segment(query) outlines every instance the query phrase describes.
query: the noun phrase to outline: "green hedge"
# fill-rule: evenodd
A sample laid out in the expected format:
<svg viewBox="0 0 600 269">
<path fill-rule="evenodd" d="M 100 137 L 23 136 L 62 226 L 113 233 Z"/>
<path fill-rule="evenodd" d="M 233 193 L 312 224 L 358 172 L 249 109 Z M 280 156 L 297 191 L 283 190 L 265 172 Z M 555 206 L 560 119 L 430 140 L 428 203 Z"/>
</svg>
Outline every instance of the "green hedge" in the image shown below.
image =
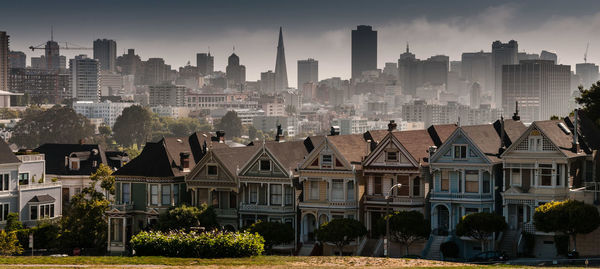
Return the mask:
<svg viewBox="0 0 600 269">
<path fill-rule="evenodd" d="M 215 231 L 200 233 L 193 232 L 187 233 L 179 231 L 170 232 L 166 233 L 158 231 L 153 231 L 147 232 L 143 231 L 132 237 L 131 241 L 131 245 L 137 256 L 157 256 L 180 257 L 214 258 L 229 257 L 243 257 L 254 256 L 262 254 L 264 250 L 264 239 L 259 235 L 246 232 L 227 232 Z"/>
</svg>

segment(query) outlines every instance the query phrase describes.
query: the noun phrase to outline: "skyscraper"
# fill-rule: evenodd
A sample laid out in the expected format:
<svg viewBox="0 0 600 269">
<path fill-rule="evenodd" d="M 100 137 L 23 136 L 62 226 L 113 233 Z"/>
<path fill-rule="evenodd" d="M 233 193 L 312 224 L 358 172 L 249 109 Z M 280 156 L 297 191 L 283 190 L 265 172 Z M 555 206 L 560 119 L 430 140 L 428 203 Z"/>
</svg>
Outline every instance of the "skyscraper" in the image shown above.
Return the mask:
<svg viewBox="0 0 600 269">
<path fill-rule="evenodd" d="M 106 71 L 115 72 L 116 62 L 116 50 L 117 48 L 115 40 L 103 39 L 98 39 L 93 42 L 93 49 L 94 59 L 98 59 L 100 66 L 100 70 Z"/>
<path fill-rule="evenodd" d="M 10 51 L 9 54 L 8 65 L 9 63 L 9 68 L 25 68 L 26 66 L 26 56 L 24 52 L 18 51 Z"/>
<path fill-rule="evenodd" d="M 98 60 L 89 58 L 85 55 L 79 55 L 70 60 L 71 82 L 71 87 L 72 97 L 77 99 L 79 101 L 88 101 L 99 102 L 100 98 L 99 72 L 100 73 Z"/>
<path fill-rule="evenodd" d="M 198 70 L 202 75 L 209 75 L 213 73 L 214 71 L 214 58 L 210 53 L 197 53 L 196 57 Z"/>
<path fill-rule="evenodd" d="M 494 41 L 492 44 L 492 64 L 494 71 L 494 101 L 496 108 L 500 108 L 502 105 L 502 90 L 503 74 L 502 76 L 503 65 L 513 65 L 518 64 L 518 44 L 515 40 L 511 40 L 507 43 L 503 43 L 499 41 Z"/>
<path fill-rule="evenodd" d="M 54 71 L 59 71 L 65 67 L 61 64 L 61 63 L 59 47 L 58 43 L 52 40 L 46 42 L 45 49 L 45 53 L 46 69 Z"/>
<path fill-rule="evenodd" d="M 298 83 L 297 89 L 302 89 L 303 83 L 311 82 L 318 83 L 318 61 L 310 58 L 306 60 L 298 60 L 298 72 L 297 85 Z"/>
<path fill-rule="evenodd" d="M 352 66 L 351 68 L 352 78 L 356 78 L 360 76 L 365 71 L 377 70 L 377 31 L 373 31 L 371 26 L 365 25 L 359 25 L 356 30 L 352 30 L 351 58 Z"/>
<path fill-rule="evenodd" d="M 9 46 L 9 37 L 6 32 L 0 31 L 0 91 L 8 91 L 8 66 Z"/>
<path fill-rule="evenodd" d="M 492 62 L 492 58 L 491 53 L 481 51 L 477 52 L 463 53 L 461 59 L 461 76 L 471 83 L 477 82 L 481 88 L 482 92 L 488 92 L 493 90 L 494 84 L 494 72 Z"/>
<path fill-rule="evenodd" d="M 232 88 L 236 88 L 245 83 L 245 65 L 240 65 L 240 61 L 238 56 L 233 52 L 228 59 L 228 64 L 226 68 L 226 75 L 228 83 L 227 87 Z"/>
<path fill-rule="evenodd" d="M 282 32 L 282 27 L 280 27 L 279 32 L 279 36 L 277 48 L 277 52 L 275 70 L 275 85 L 276 91 L 280 91 L 288 89 L 288 81 L 286 64 L 284 46 Z"/>
<path fill-rule="evenodd" d="M 540 59 L 543 60 L 552 60 L 556 65 L 558 57 L 556 53 L 544 50 L 542 50 L 540 54 Z"/>
<path fill-rule="evenodd" d="M 402 91 L 403 95 L 410 95 L 414 97 L 416 94 L 416 89 L 419 85 L 418 81 L 420 60 L 416 59 L 414 54 L 409 52 L 409 45 L 407 44 L 406 48 L 406 52 L 401 54 L 398 63 L 398 77 L 401 83 Z"/>
<path fill-rule="evenodd" d="M 587 89 L 588 88 L 593 84 L 597 82 L 600 78 L 599 73 L 599 66 L 592 63 L 578 63 L 580 64 L 576 64 L 576 73 L 579 78 L 579 83 L 577 83 L 583 86 L 583 87 Z"/>
<path fill-rule="evenodd" d="M 275 90 L 275 73 L 270 70 L 266 71 L 268 72 L 261 72 L 261 77 L 260 84 L 261 92 L 266 93 L 273 93 Z"/>
<path fill-rule="evenodd" d="M 571 97 L 570 84 L 570 77 L 571 75 L 570 66 L 566 65 L 555 65 L 553 61 L 549 60 L 523 60 L 519 64 L 509 65 L 504 65 L 502 73 L 502 101 L 504 112 L 507 116 L 515 112 L 515 101 L 519 103 L 519 113 L 524 122 L 530 122 L 538 120 L 547 120 L 554 115 L 561 117 L 567 116 L 570 111 L 568 102 L 565 101 Z"/>
</svg>

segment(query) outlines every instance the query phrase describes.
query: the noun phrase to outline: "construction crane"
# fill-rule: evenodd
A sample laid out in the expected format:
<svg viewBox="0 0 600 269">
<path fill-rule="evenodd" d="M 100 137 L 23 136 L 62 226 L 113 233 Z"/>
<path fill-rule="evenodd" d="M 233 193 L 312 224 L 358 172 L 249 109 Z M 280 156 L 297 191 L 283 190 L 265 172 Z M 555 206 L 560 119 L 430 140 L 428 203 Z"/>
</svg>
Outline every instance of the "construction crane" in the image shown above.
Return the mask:
<svg viewBox="0 0 600 269">
<path fill-rule="evenodd" d="M 587 63 L 587 57 L 589 46 L 589 41 L 586 46 L 586 49 L 584 55 L 584 63 Z"/>
<path fill-rule="evenodd" d="M 59 49 L 62 50 L 91 50 L 94 48 L 85 47 L 70 43 L 66 42 L 56 42 L 59 44 L 64 44 L 61 46 L 59 45 Z M 37 49 L 45 49 L 45 47 L 46 43 L 41 44 L 36 46 L 30 46 L 29 49 L 31 49 L 33 51 Z"/>
</svg>

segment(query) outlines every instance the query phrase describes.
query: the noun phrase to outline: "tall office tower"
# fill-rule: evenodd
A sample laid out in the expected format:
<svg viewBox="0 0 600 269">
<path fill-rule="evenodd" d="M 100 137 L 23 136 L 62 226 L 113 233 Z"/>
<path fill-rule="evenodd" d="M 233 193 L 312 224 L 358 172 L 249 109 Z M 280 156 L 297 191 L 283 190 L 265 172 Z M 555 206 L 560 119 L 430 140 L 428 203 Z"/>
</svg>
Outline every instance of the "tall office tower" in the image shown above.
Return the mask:
<svg viewBox="0 0 600 269">
<path fill-rule="evenodd" d="M 266 93 L 273 93 L 275 90 L 275 73 L 271 70 L 266 71 L 268 72 L 261 72 L 261 79 L 260 84 L 261 92 Z"/>
<path fill-rule="evenodd" d="M 552 60 L 556 65 L 558 57 L 556 53 L 544 50 L 542 50 L 539 58 L 542 60 Z"/>
<path fill-rule="evenodd" d="M 85 55 L 79 55 L 70 60 L 71 84 L 71 89 L 72 97 L 77 99 L 79 101 L 87 101 L 100 102 L 100 88 L 99 75 L 100 73 L 98 60 L 89 58 Z"/>
<path fill-rule="evenodd" d="M 8 55 L 8 62 L 9 68 L 25 68 L 26 66 L 26 55 L 24 52 L 18 51 L 10 51 Z"/>
<path fill-rule="evenodd" d="M 298 60 L 298 66 L 297 89 L 301 89 L 304 83 L 311 82 L 318 83 L 318 61 L 310 58 L 306 60 Z"/>
<path fill-rule="evenodd" d="M 45 49 L 45 55 L 44 55 L 46 63 L 46 69 L 54 71 L 60 71 L 61 69 L 61 62 L 60 57 L 59 44 L 56 42 L 52 40 L 46 42 Z"/>
<path fill-rule="evenodd" d="M 600 80 L 599 71 L 599 66 L 592 63 L 578 63 L 580 64 L 576 64 L 576 74 L 579 78 L 579 84 L 585 88 L 588 89 L 593 84 L 597 82 Z M 572 92 L 576 89 L 571 89 Z"/>
<path fill-rule="evenodd" d="M 525 60 L 516 65 L 503 65 L 502 78 L 502 102 L 505 115 L 512 115 L 515 111 L 515 102 L 518 101 L 520 118 L 525 122 L 530 122 L 540 120 L 547 120 L 554 115 L 561 117 L 567 116 L 570 112 L 568 102 L 565 102 L 571 97 L 570 82 L 571 74 L 569 65 L 555 65 L 553 61 L 549 60 Z"/>
<path fill-rule="evenodd" d="M 212 56 L 209 51 L 209 53 L 197 53 L 196 58 L 198 70 L 202 75 L 209 75 L 213 73 L 214 71 L 214 56 Z"/>
<path fill-rule="evenodd" d="M 449 61 L 449 57 L 444 55 L 437 55 L 431 57 L 426 60 L 421 62 L 422 64 L 422 79 L 421 84 L 440 85 L 446 85 L 447 87 L 448 81 Z"/>
<path fill-rule="evenodd" d="M 513 65 L 518 64 L 518 44 L 515 40 L 511 40 L 507 43 L 503 43 L 499 41 L 494 41 L 492 44 L 492 63 L 494 71 L 494 103 L 496 108 L 502 107 L 502 90 L 503 74 L 502 76 L 503 65 Z"/>
<path fill-rule="evenodd" d="M 0 91 L 8 91 L 8 80 L 9 60 L 9 36 L 4 31 L 0 31 Z"/>
<path fill-rule="evenodd" d="M 150 58 L 146 61 L 142 62 L 143 69 L 142 80 L 145 85 L 156 85 L 161 84 L 169 80 L 170 66 L 165 64 L 164 59 L 160 58 Z"/>
<path fill-rule="evenodd" d="M 419 71 L 420 67 L 420 60 L 416 59 L 414 54 L 410 53 L 408 44 L 407 43 L 406 52 L 401 54 L 398 63 L 398 77 L 401 83 L 402 91 L 403 95 L 410 95 L 414 97 L 416 94 L 416 89 L 419 85 L 419 76 L 421 72 Z"/>
<path fill-rule="evenodd" d="M 226 68 L 226 75 L 228 83 L 228 88 L 237 88 L 241 85 L 245 83 L 245 65 L 240 65 L 240 61 L 238 56 L 233 52 L 228 58 L 228 64 Z"/>
<path fill-rule="evenodd" d="M 481 101 L 481 87 L 479 83 L 478 82 L 474 82 L 471 87 L 470 96 L 470 107 L 476 109 L 480 107 Z"/>
<path fill-rule="evenodd" d="M 478 82 L 482 89 L 482 92 L 488 92 L 493 90 L 494 84 L 494 76 L 491 53 L 487 52 L 479 51 L 481 52 L 463 53 L 461 59 L 461 77 L 465 78 L 467 81 L 474 82 Z"/>
<path fill-rule="evenodd" d="M 352 78 L 360 77 L 364 71 L 368 71 L 377 70 L 377 31 L 373 31 L 371 26 L 365 25 L 359 25 L 356 30 L 352 30 L 352 45 L 351 51 L 352 71 L 351 69 Z"/>
<path fill-rule="evenodd" d="M 386 62 L 382 73 L 397 79 L 398 75 L 398 67 L 397 63 L 393 62 Z"/>
<path fill-rule="evenodd" d="M 115 40 L 103 39 L 98 39 L 93 42 L 93 51 L 94 59 L 98 60 L 100 64 L 100 70 L 105 71 L 116 72 L 116 54 L 117 46 Z"/>
<path fill-rule="evenodd" d="M 288 81 L 286 64 L 284 46 L 282 32 L 282 27 L 280 27 L 279 32 L 279 36 L 277 48 L 277 52 L 275 70 L 276 79 L 275 84 L 276 91 L 282 91 L 288 89 Z"/>
</svg>

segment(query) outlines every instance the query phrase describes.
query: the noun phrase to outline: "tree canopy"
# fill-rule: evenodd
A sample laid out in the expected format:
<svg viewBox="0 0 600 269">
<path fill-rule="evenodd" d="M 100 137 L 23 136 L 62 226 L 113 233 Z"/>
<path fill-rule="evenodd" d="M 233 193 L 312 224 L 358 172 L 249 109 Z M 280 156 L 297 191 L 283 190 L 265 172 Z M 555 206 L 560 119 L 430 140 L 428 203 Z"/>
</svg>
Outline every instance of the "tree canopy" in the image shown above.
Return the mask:
<svg viewBox="0 0 600 269">
<path fill-rule="evenodd" d="M 406 246 L 406 255 L 409 255 L 409 248 L 411 244 L 418 240 L 427 238 L 430 232 L 430 226 L 423 214 L 417 211 L 400 211 L 388 216 L 392 238 Z"/>
<path fill-rule="evenodd" d="M 274 245 L 285 244 L 294 241 L 294 230 L 290 224 L 283 223 L 277 222 L 264 222 L 260 221 L 253 224 L 247 229 L 251 233 L 257 233 L 262 236 L 265 240 L 265 250 L 270 251 Z"/>
<path fill-rule="evenodd" d="M 334 219 L 320 226 L 316 232 L 317 237 L 319 241 L 331 243 L 335 245 L 338 249 L 341 257 L 343 250 L 344 246 L 348 245 L 352 241 L 360 237 L 365 235 L 367 231 L 363 224 L 356 220 L 355 219 L 343 219 Z"/>
<path fill-rule="evenodd" d="M 581 86 L 579 86 L 580 97 L 577 97 L 576 100 L 577 103 L 582 106 L 582 110 L 584 111 L 585 115 L 595 122 L 597 126 L 600 126 L 600 81 L 594 84 L 592 84 L 589 89 L 585 89 Z"/>
<path fill-rule="evenodd" d="M 45 143 L 77 143 L 79 140 L 91 137 L 94 133 L 94 127 L 87 118 L 75 112 L 72 108 L 56 105 L 46 111 L 38 107 L 29 107 L 23 114 L 21 119 L 14 128 L 10 142 L 14 143 L 21 147 L 34 148 Z"/>
<path fill-rule="evenodd" d="M 481 243 L 482 251 L 485 251 L 485 247 L 491 238 L 493 233 L 500 232 L 506 229 L 507 225 L 503 216 L 497 214 L 485 212 L 481 212 L 477 213 L 474 213 L 463 216 L 456 227 L 456 231 L 457 235 L 470 237 L 480 242 Z"/>
<path fill-rule="evenodd" d="M 570 236 L 573 240 L 574 244 L 574 251 L 576 251 L 576 234 L 586 234 L 592 232 L 600 226 L 600 214 L 595 206 L 587 204 L 583 202 L 574 200 L 567 200 L 565 201 L 556 201 L 544 204 L 536 208 L 533 218 L 535 227 L 542 232 L 555 232 Z"/>
<path fill-rule="evenodd" d="M 234 137 L 240 137 L 241 135 L 242 126 L 241 119 L 236 115 L 238 114 L 234 111 L 228 111 L 220 120 L 216 125 L 215 127 L 217 130 L 221 130 L 225 131 L 226 135 L 233 138 Z"/>
<path fill-rule="evenodd" d="M 152 113 L 144 107 L 138 105 L 134 105 L 124 109 L 121 115 L 117 118 L 113 127 L 114 138 L 116 142 L 126 147 L 136 144 L 141 145 L 149 139 L 152 128 Z"/>
<path fill-rule="evenodd" d="M 216 218 L 216 214 L 213 208 L 204 204 L 198 207 L 183 205 L 172 208 L 159 216 L 160 220 L 159 224 L 162 231 L 177 230 L 184 230 L 189 231 L 193 227 L 203 227 L 207 230 L 211 230 L 218 227 L 218 224 Z"/>
</svg>

